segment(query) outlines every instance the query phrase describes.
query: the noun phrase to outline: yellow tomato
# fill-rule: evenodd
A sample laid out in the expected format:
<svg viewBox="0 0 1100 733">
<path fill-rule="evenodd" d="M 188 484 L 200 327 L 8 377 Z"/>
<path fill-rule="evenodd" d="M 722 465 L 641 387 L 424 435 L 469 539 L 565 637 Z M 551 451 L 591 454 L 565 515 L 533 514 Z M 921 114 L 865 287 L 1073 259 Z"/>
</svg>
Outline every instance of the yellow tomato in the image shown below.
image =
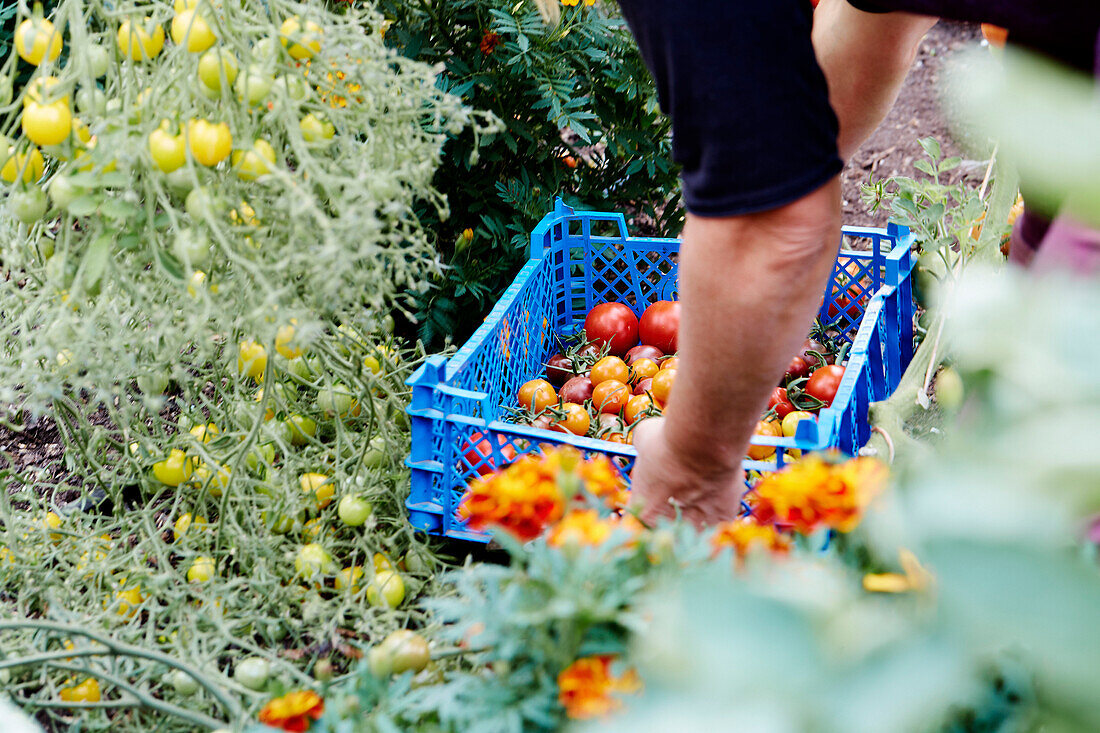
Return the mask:
<svg viewBox="0 0 1100 733">
<path fill-rule="evenodd" d="M 349 590 L 353 594 L 357 593 L 360 589 L 359 583 L 365 576 L 365 570 L 360 566 L 350 566 L 344 568 L 337 573 L 335 578 L 334 585 L 337 591 Z"/>
<path fill-rule="evenodd" d="M 284 21 L 280 28 L 280 41 L 291 57 L 297 60 L 309 59 L 320 51 L 322 30 L 320 26 L 312 21 L 306 21 L 304 27 L 298 16 L 292 16 Z"/>
<path fill-rule="evenodd" d="M 67 99 L 67 96 L 59 93 L 57 88 L 61 80 L 54 76 L 43 76 L 35 79 L 28 83 L 23 100 L 23 106 L 25 107 L 31 103 L 36 102 L 42 104 L 53 102 L 62 99 Z"/>
<path fill-rule="evenodd" d="M 72 116 L 67 100 L 59 100 L 48 104 L 41 104 L 34 102 L 25 105 L 22 117 L 22 129 L 27 138 L 38 145 L 58 145 L 68 138 L 72 130 Z"/>
<path fill-rule="evenodd" d="M 197 297 L 200 290 L 202 290 L 205 284 L 206 276 L 205 272 L 196 269 L 192 274 L 188 282 L 187 289 L 188 294 L 193 297 Z M 212 288 L 212 292 L 218 292 Z"/>
<path fill-rule="evenodd" d="M 239 206 L 229 212 L 230 221 L 234 224 L 256 227 L 260 226 L 261 222 L 256 215 L 254 208 L 245 201 L 241 201 Z"/>
<path fill-rule="evenodd" d="M 308 578 L 331 574 L 335 571 L 335 565 L 332 558 L 322 545 L 315 543 L 311 543 L 300 547 L 295 559 L 295 570 L 301 576 Z"/>
<path fill-rule="evenodd" d="M 189 434 L 196 438 L 199 441 L 205 444 L 210 442 L 219 432 L 218 427 L 213 423 L 199 424 L 194 426 L 189 430 Z"/>
<path fill-rule="evenodd" d="M 335 129 L 332 123 L 317 117 L 314 113 L 309 113 L 300 120 L 300 130 L 304 139 L 308 142 L 320 142 L 330 140 L 335 136 Z"/>
<path fill-rule="evenodd" d="M 87 126 L 77 117 L 73 117 L 72 122 L 72 133 L 76 139 L 85 144 L 91 141 L 91 133 Z"/>
<path fill-rule="evenodd" d="M 292 415 L 286 419 L 286 424 L 289 429 L 291 441 L 292 445 L 299 447 L 309 444 L 309 439 L 316 434 L 317 425 L 315 421 L 308 417 L 300 415 Z"/>
<path fill-rule="evenodd" d="M 206 19 L 192 8 L 177 12 L 171 24 L 171 35 L 173 42 L 177 45 L 185 47 L 188 52 L 199 53 L 207 50 L 216 42 L 217 38 Z"/>
<path fill-rule="evenodd" d="M 53 511 L 49 511 L 46 515 L 44 522 L 45 525 L 48 530 L 58 530 L 62 524 L 62 520 L 60 516 Z M 51 531 L 49 535 L 52 540 L 59 541 L 64 536 L 59 533 Z"/>
<path fill-rule="evenodd" d="M 814 421 L 815 417 L 812 413 L 804 411 L 792 411 L 783 418 L 781 423 L 782 431 L 782 435 L 786 437 L 794 437 L 799 423 L 804 420 Z"/>
<path fill-rule="evenodd" d="M 186 144 L 182 135 L 172 135 L 169 131 L 169 123 L 165 121 L 149 135 L 148 142 L 149 151 L 155 165 L 164 173 L 169 173 L 183 166 L 186 161 Z"/>
<path fill-rule="evenodd" d="M 308 494 L 312 494 L 316 507 L 320 510 L 328 506 L 333 500 L 335 493 L 335 486 L 325 474 L 315 473 L 304 473 L 299 476 L 299 484 L 302 491 Z"/>
<path fill-rule="evenodd" d="M 291 319 L 290 324 L 284 325 L 277 331 L 275 339 L 275 347 L 277 352 L 284 357 L 288 359 L 294 359 L 302 355 L 302 349 L 297 346 L 294 342 L 296 319 Z"/>
<path fill-rule="evenodd" d="M 212 558 L 204 556 L 198 556 L 191 564 L 187 572 L 187 578 L 190 583 L 204 583 L 209 581 L 215 576 L 216 572 L 215 562 Z"/>
<path fill-rule="evenodd" d="M 374 570 L 376 573 L 384 571 L 391 571 L 394 569 L 392 564 L 389 559 L 380 553 L 375 553 L 372 558 L 372 562 Z"/>
<path fill-rule="evenodd" d="M 174 0 L 173 8 L 176 13 L 180 13 L 194 8 L 198 5 L 199 0 Z"/>
<path fill-rule="evenodd" d="M 224 123 L 212 123 L 203 119 L 189 121 L 187 128 L 188 143 L 191 153 L 200 164 L 210 167 L 215 166 L 229 156 L 232 146 L 232 138 L 228 125 Z"/>
<path fill-rule="evenodd" d="M 201 516 L 193 518 L 191 513 L 183 513 L 176 521 L 173 526 L 173 535 L 174 541 L 179 541 L 193 525 L 197 529 L 205 528 L 208 524 L 206 518 Z"/>
<path fill-rule="evenodd" d="M 33 18 L 25 20 L 17 27 L 14 37 L 14 45 L 19 56 L 28 63 L 37 66 L 44 60 L 53 61 L 59 57 L 62 49 L 62 41 L 61 34 L 50 21 L 43 18 Z"/>
<path fill-rule="evenodd" d="M 117 38 L 119 49 L 122 55 L 137 61 L 149 60 L 156 57 L 163 48 L 165 35 L 163 27 L 152 22 L 150 18 L 146 17 L 138 23 L 128 20 L 123 21 L 118 30 Z"/>
<path fill-rule="evenodd" d="M 203 54 L 199 61 L 198 72 L 200 79 L 207 88 L 214 91 L 221 91 L 223 75 L 227 85 L 232 85 L 237 77 L 238 73 L 238 61 L 232 53 L 224 49 L 212 49 Z"/>
<path fill-rule="evenodd" d="M 276 154 L 272 146 L 266 140 L 256 139 L 251 149 L 244 151 L 235 151 L 232 155 L 232 164 L 239 178 L 248 181 L 254 180 L 270 172 L 270 164 L 275 163 Z"/>
<path fill-rule="evenodd" d="M 221 498 L 224 487 L 228 484 L 230 477 L 230 468 L 216 464 L 204 464 L 195 468 L 192 478 L 195 484 L 201 486 L 205 485 L 211 497 Z"/>
<path fill-rule="evenodd" d="M 184 451 L 180 449 L 172 449 L 168 457 L 161 461 L 154 463 L 153 468 L 154 476 L 161 482 L 170 486 L 177 486 L 190 478 L 193 472 L 193 460 L 187 457 Z"/>
<path fill-rule="evenodd" d="M 144 601 L 146 597 L 143 593 L 140 585 L 135 585 L 115 593 L 116 609 L 116 614 L 128 617 L 133 617 L 139 611 L 138 607 Z"/>
<path fill-rule="evenodd" d="M 74 686 L 60 688 L 59 696 L 61 700 L 65 702 L 99 702 L 101 699 L 101 691 L 98 681 L 93 678 L 89 678 Z"/>
<path fill-rule="evenodd" d="M 252 339 L 239 343 L 238 361 L 237 361 L 239 373 L 257 379 L 262 379 L 267 363 L 267 356 L 265 348 Z"/>
<path fill-rule="evenodd" d="M 399 574 L 392 570 L 384 570 L 375 574 L 367 587 L 367 598 L 369 603 L 374 606 L 384 605 L 393 608 L 399 607 L 405 596 L 405 586 L 403 580 Z"/>
</svg>

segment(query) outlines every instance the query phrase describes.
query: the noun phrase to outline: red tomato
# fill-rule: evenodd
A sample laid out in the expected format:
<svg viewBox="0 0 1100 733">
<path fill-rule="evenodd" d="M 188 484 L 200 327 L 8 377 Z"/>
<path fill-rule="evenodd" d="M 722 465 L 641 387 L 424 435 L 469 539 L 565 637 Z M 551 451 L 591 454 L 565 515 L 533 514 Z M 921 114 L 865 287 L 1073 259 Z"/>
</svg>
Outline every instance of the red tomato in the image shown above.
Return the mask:
<svg viewBox="0 0 1100 733">
<path fill-rule="evenodd" d="M 665 356 L 663 352 L 654 346 L 646 344 L 641 344 L 629 350 L 625 356 L 625 360 L 628 365 L 632 365 L 637 359 L 646 358 L 659 362 Z"/>
<path fill-rule="evenodd" d="M 781 420 L 788 414 L 795 411 L 795 407 L 788 398 L 787 389 L 780 387 L 776 387 L 773 391 L 767 406 L 769 410 L 774 410 L 778 418 Z"/>
<path fill-rule="evenodd" d="M 580 436 L 586 435 L 590 426 L 590 418 L 588 412 L 583 406 L 573 403 L 565 403 L 562 407 L 564 411 L 563 417 L 555 417 L 551 423 L 551 429 L 561 432 L 565 432 Z"/>
<path fill-rule="evenodd" d="M 581 404 L 590 399 L 593 394 L 594 386 L 591 379 L 585 376 L 578 376 L 570 379 L 563 385 L 559 393 L 560 398 L 565 402 Z"/>
<path fill-rule="evenodd" d="M 822 401 L 827 406 L 831 405 L 844 375 L 844 367 L 837 365 L 826 365 L 813 372 L 806 383 L 804 389 L 805 393 Z"/>
<path fill-rule="evenodd" d="M 547 380 L 554 386 L 559 388 L 567 381 L 574 376 L 572 369 L 572 360 L 561 353 L 553 355 L 547 362 L 546 366 Z"/>
<path fill-rule="evenodd" d="M 635 395 L 641 395 L 645 394 L 651 390 L 653 379 L 651 378 L 641 379 L 635 386 L 633 393 Z"/>
<path fill-rule="evenodd" d="M 680 315 L 680 302 L 668 301 L 658 301 L 647 308 L 643 314 L 639 325 L 640 335 L 642 342 L 656 347 L 666 353 L 674 353 L 677 349 L 677 344 Z"/>
<path fill-rule="evenodd" d="M 629 307 L 620 303 L 604 303 L 593 308 L 586 317 L 584 327 L 587 338 L 600 344 L 607 344 L 611 355 L 622 357 L 627 351 L 638 343 L 639 321 Z"/>
<path fill-rule="evenodd" d="M 783 383 L 787 383 L 794 380 L 808 376 L 810 368 L 809 362 L 801 356 L 793 357 L 784 374 Z"/>
<path fill-rule="evenodd" d="M 471 436 L 469 440 L 463 445 L 463 457 L 468 464 L 475 467 L 476 472 L 481 475 L 486 475 L 511 462 L 516 456 L 516 451 L 503 435 L 496 435 L 496 441 L 503 461 L 499 467 L 496 463 L 496 458 L 493 454 L 493 448 L 490 438 L 479 432 Z"/>
<path fill-rule="evenodd" d="M 862 294 L 857 285 L 851 285 L 846 294 L 837 294 L 828 309 L 828 315 L 829 319 L 837 319 L 842 311 L 851 321 L 858 321 L 863 312 L 863 306 L 861 298 Z"/>
</svg>

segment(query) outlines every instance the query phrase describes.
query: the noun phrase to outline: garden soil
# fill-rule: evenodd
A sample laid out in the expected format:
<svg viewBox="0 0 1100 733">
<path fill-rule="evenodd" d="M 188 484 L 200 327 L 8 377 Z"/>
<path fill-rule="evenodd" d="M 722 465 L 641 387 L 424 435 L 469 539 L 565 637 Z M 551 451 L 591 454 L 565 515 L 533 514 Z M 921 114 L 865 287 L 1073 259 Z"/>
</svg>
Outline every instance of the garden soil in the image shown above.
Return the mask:
<svg viewBox="0 0 1100 733">
<path fill-rule="evenodd" d="M 860 199 L 860 187 L 872 176 L 877 179 L 895 175 L 914 175 L 913 162 L 923 155 L 918 140 L 932 135 L 942 142 L 945 156 L 960 155 L 965 163 L 951 175 L 953 182 L 962 178 L 978 186 L 985 172 L 986 161 L 972 159 L 952 138 L 938 99 L 937 87 L 945 61 L 962 49 L 979 43 L 981 36 L 977 25 L 941 22 L 922 41 L 915 64 L 908 76 L 895 106 L 882 125 L 865 143 L 845 168 L 843 174 L 843 222 L 850 225 L 884 225 L 888 218 L 886 211 L 868 212 Z M 48 419 L 34 419 L 20 432 L 0 427 L 0 468 L 46 488 L 53 502 L 62 505 L 78 498 L 83 481 L 69 474 L 64 465 L 64 448 L 56 426 Z M 22 483 L 15 481 L 9 483 L 8 492 L 19 492 Z M 988 144 L 978 142 L 973 148 L 988 148 Z M 645 222 L 631 222 L 644 230 Z"/>
</svg>

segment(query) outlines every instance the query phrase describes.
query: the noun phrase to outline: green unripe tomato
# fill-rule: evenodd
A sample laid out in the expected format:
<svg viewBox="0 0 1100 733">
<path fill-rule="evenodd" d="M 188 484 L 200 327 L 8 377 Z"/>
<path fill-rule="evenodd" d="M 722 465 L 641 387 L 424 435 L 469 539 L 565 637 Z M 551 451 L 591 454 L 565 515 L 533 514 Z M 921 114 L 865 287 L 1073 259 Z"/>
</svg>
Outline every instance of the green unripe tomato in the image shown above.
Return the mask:
<svg viewBox="0 0 1100 733">
<path fill-rule="evenodd" d="M 247 688 L 256 691 L 263 690 L 270 675 L 270 665 L 265 659 L 257 657 L 250 657 L 238 663 L 234 671 L 234 678 L 241 684 Z"/>
<path fill-rule="evenodd" d="M 58 209 L 65 210 L 78 198 L 86 193 L 86 190 L 73 184 L 69 176 L 59 173 L 53 177 L 48 185 L 49 196 L 53 203 Z"/>
<path fill-rule="evenodd" d="M 199 684 L 192 676 L 181 670 L 176 669 L 169 673 L 166 677 L 166 681 L 171 685 L 178 695 L 185 697 L 189 697 L 197 692 L 199 688 Z"/>
<path fill-rule="evenodd" d="M 321 658 L 314 664 L 313 674 L 316 679 L 323 682 L 327 682 L 332 680 L 334 676 L 334 666 L 329 658 Z"/>
<path fill-rule="evenodd" d="M 37 250 L 42 261 L 49 260 L 53 255 L 55 251 L 55 245 L 54 240 L 46 236 L 42 236 L 37 240 L 36 245 Z"/>
<path fill-rule="evenodd" d="M 217 216 L 219 209 L 218 202 L 205 186 L 200 186 L 190 191 L 185 200 L 185 210 L 194 222 L 199 222 L 204 220 L 208 216 Z"/>
<path fill-rule="evenodd" d="M 300 356 L 287 360 L 287 372 L 304 381 L 312 381 L 314 375 L 309 365 L 305 356 Z"/>
<path fill-rule="evenodd" d="M 228 85 L 233 85 L 238 76 L 238 63 L 236 58 L 229 50 L 215 48 L 206 51 L 200 59 L 198 67 L 198 73 L 205 90 L 215 92 L 214 97 L 220 96 L 223 74 Z"/>
<path fill-rule="evenodd" d="M 158 371 L 136 377 L 136 382 L 140 390 L 147 395 L 162 395 L 167 388 L 170 380 L 168 373 L 163 371 Z"/>
<path fill-rule="evenodd" d="M 273 465 L 275 458 L 275 447 L 273 443 L 267 442 L 252 447 L 245 457 L 246 466 L 253 471 L 258 471 L 263 467 Z"/>
<path fill-rule="evenodd" d="M 291 415 L 284 423 L 289 433 L 289 439 L 292 445 L 299 447 L 307 445 L 311 439 L 316 435 L 317 425 L 315 421 L 308 417 L 301 415 Z"/>
<path fill-rule="evenodd" d="M 430 660 L 430 651 L 428 643 L 423 637 L 408 629 L 400 629 L 388 635 L 383 641 L 368 652 L 368 667 L 374 676 L 384 678 L 394 674 L 401 674 L 407 671 L 419 672 L 425 668 Z"/>
<path fill-rule="evenodd" d="M 242 74 L 237 77 L 234 87 L 238 98 L 246 102 L 251 106 L 256 106 L 266 99 L 274 82 L 273 76 L 258 66 L 252 65 Z"/>
<path fill-rule="evenodd" d="M 192 269 L 204 269 L 211 258 L 211 249 L 209 240 L 202 232 L 194 228 L 185 228 L 178 232 L 173 243 L 173 251 L 181 261 Z"/>
<path fill-rule="evenodd" d="M 372 506 L 370 502 L 357 496 L 349 494 L 342 497 L 338 505 L 337 513 L 341 521 L 346 525 L 352 527 L 358 527 L 364 524 L 370 516 L 372 512 Z"/>
<path fill-rule="evenodd" d="M 935 389 L 936 402 L 947 411 L 953 411 L 959 408 L 964 398 L 964 386 L 961 378 L 957 370 L 949 366 L 945 366 L 938 374 L 936 378 Z"/>
<path fill-rule="evenodd" d="M 48 208 L 46 195 L 39 187 L 31 187 L 24 190 L 16 190 L 9 194 L 8 206 L 12 214 L 17 220 L 29 226 L 41 221 Z"/>
<path fill-rule="evenodd" d="M 103 47 L 95 44 L 86 46 L 81 49 L 80 54 L 83 58 L 93 77 L 98 78 L 103 77 L 108 71 L 110 60 L 110 53 Z"/>
<path fill-rule="evenodd" d="M 367 587 L 367 600 L 373 606 L 380 606 L 384 605 L 390 608 L 397 608 L 405 598 L 405 584 L 400 575 L 395 570 L 382 570 L 374 575 Z"/>
<path fill-rule="evenodd" d="M 384 438 L 380 435 L 375 435 L 371 439 L 363 460 L 365 468 L 376 468 L 381 466 L 387 461 L 386 442 Z"/>
<path fill-rule="evenodd" d="M 98 117 L 103 115 L 107 107 L 107 100 L 106 95 L 102 91 L 95 87 L 83 87 L 76 92 L 75 100 L 78 111 L 83 115 L 90 117 Z"/>
</svg>

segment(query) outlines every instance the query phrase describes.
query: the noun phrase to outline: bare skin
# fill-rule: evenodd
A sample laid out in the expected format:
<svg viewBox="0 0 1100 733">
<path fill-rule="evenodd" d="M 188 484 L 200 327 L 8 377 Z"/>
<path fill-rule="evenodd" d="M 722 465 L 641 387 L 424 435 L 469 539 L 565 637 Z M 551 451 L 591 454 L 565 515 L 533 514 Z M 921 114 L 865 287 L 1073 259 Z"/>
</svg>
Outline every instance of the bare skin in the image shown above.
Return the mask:
<svg viewBox="0 0 1100 733">
<path fill-rule="evenodd" d="M 801 199 L 773 210 L 739 217 L 703 218 L 688 215 L 683 237 L 680 260 L 681 325 L 679 335 L 680 366 L 675 389 L 662 419 L 647 420 L 636 428 L 634 440 L 639 456 L 632 477 L 635 496 L 642 506 L 641 519 L 648 522 L 679 512 L 698 527 L 737 517 L 744 486 L 741 465 L 752 432 L 770 393 L 802 339 L 820 304 L 821 293 L 834 262 L 839 241 L 840 215 L 839 181 L 835 179 Z M 844 0 L 822 0 L 815 16 L 814 42 L 840 123 L 840 152 L 847 158 L 874 129 L 892 105 L 915 54 L 918 42 L 936 19 L 901 13 L 874 15 L 855 10 Z"/>
</svg>

